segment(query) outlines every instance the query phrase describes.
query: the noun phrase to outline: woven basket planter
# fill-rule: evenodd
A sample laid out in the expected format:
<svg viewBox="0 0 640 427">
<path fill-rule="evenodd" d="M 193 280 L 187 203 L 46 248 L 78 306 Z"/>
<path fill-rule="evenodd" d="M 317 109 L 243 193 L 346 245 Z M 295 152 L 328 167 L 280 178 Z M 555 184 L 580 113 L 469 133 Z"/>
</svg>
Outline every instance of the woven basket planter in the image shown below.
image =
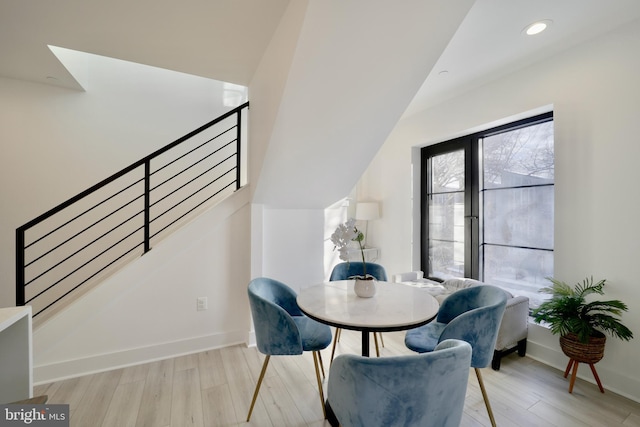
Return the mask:
<svg viewBox="0 0 640 427">
<path fill-rule="evenodd" d="M 606 340 L 606 336 L 604 334 L 598 333 L 590 338 L 588 343 L 583 343 L 579 341 L 576 334 L 571 333 L 564 336 L 560 337 L 560 345 L 562 350 L 565 355 L 574 360 L 581 363 L 586 363 L 593 364 L 603 359 Z"/>
</svg>

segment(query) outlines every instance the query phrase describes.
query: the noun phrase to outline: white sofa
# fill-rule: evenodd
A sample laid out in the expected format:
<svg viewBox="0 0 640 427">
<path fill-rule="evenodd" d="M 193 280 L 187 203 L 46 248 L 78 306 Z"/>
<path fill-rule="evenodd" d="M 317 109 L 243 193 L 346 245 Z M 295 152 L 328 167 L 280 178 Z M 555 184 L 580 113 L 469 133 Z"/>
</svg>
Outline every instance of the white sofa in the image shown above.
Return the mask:
<svg viewBox="0 0 640 427">
<path fill-rule="evenodd" d="M 525 296 L 514 296 L 505 290 L 509 296 L 497 339 L 492 364 L 493 370 L 499 370 L 502 357 L 513 352 L 517 351 L 519 356 L 525 356 L 528 332 L 529 298 Z M 424 278 L 422 271 L 397 274 L 393 276 L 394 282 L 404 283 L 413 286 L 417 286 L 432 294 L 440 303 L 450 294 L 460 289 L 484 284 L 480 281 L 464 278 L 449 279 L 443 282 L 438 282 Z"/>
</svg>

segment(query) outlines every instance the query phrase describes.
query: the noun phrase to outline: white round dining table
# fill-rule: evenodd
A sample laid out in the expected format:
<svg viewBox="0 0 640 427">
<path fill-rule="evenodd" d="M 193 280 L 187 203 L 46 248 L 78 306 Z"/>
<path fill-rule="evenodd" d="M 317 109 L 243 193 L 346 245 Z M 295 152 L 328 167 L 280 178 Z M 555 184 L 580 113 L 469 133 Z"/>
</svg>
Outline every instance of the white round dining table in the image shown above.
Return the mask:
<svg viewBox="0 0 640 427">
<path fill-rule="evenodd" d="M 386 332 L 411 329 L 427 323 L 434 319 L 438 312 L 439 304 L 435 298 L 423 289 L 399 283 L 378 281 L 375 296 L 368 298 L 363 298 L 356 295 L 354 289 L 355 280 L 343 280 L 326 282 L 305 288 L 298 293 L 297 302 L 302 312 L 314 320 L 339 328 L 362 331 L 362 356 L 369 356 L 369 332 Z"/>
</svg>

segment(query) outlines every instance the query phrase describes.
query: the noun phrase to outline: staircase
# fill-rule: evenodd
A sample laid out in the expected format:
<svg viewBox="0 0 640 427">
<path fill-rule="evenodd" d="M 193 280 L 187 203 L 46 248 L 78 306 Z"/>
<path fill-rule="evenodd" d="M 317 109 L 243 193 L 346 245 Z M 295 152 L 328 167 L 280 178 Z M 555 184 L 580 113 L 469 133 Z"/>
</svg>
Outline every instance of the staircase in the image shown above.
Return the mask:
<svg viewBox="0 0 640 427">
<path fill-rule="evenodd" d="M 16 231 L 16 305 L 31 305 L 33 309 L 34 323 L 48 317 L 133 260 L 149 252 L 155 244 L 208 208 L 241 188 L 245 181 L 243 177 L 243 156 L 246 127 L 247 102 L 204 125 L 122 170 L 20 227 Z"/>
</svg>

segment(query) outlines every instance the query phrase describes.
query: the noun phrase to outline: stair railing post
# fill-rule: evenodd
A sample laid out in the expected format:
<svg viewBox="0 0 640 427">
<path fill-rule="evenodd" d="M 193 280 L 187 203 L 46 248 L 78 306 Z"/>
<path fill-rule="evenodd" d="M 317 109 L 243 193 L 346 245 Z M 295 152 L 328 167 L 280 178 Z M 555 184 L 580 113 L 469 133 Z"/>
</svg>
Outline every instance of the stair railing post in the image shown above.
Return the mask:
<svg viewBox="0 0 640 427">
<path fill-rule="evenodd" d="M 150 164 L 151 160 L 149 157 L 145 162 L 144 166 L 145 168 L 144 195 L 144 253 L 147 253 L 150 249 Z"/>
<path fill-rule="evenodd" d="M 18 228 L 16 231 L 16 306 L 25 306 L 25 253 L 24 236 L 25 232 L 23 228 Z"/>
<path fill-rule="evenodd" d="M 241 130 L 242 124 L 242 109 L 238 109 L 237 114 L 237 141 L 236 158 L 237 162 L 236 169 L 236 190 L 240 189 L 241 185 L 241 140 L 242 128 Z"/>
</svg>

